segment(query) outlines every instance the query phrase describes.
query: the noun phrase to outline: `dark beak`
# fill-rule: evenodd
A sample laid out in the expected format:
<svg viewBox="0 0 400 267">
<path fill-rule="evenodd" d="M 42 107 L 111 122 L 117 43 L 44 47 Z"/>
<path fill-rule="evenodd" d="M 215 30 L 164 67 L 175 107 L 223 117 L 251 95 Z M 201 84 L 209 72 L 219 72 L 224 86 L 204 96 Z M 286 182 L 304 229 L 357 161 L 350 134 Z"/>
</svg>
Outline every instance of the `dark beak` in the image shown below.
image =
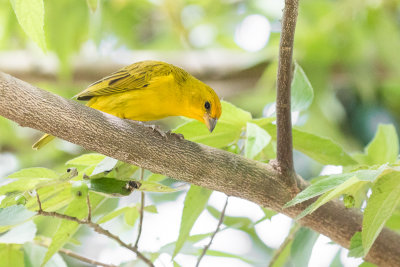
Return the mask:
<svg viewBox="0 0 400 267">
<path fill-rule="evenodd" d="M 210 132 L 212 132 L 214 129 L 217 123 L 218 119 L 214 118 L 213 118 L 206 113 L 204 116 L 204 120 L 206 125 Z"/>
</svg>

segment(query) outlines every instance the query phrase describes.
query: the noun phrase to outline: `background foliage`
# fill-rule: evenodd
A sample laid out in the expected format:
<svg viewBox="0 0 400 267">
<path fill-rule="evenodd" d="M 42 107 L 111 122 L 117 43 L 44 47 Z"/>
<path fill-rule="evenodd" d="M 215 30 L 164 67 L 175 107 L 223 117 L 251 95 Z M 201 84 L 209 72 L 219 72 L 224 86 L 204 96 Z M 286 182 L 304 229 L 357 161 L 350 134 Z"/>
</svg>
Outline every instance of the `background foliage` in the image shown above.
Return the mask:
<svg viewBox="0 0 400 267">
<path fill-rule="evenodd" d="M 211 136 L 201 123 L 180 119 L 163 121 L 166 128 L 174 128 L 188 139 L 266 162 L 275 157 L 274 93 L 282 1 L 263 1 L 121 0 L 99 1 L 63 0 L 53 1 L 31 0 L 0 0 L 0 69 L 65 97 L 71 97 L 95 80 L 106 70 L 136 61 L 144 56 L 160 59 L 170 58 L 171 63 L 182 62 L 189 68 L 198 65 L 196 53 L 207 60 L 194 73 L 214 87 L 219 95 L 236 105 L 223 102 L 223 116 Z M 296 197 L 288 206 L 316 196 L 321 197 L 300 216 L 306 215 L 333 198 L 341 198 L 349 208 L 360 208 L 365 214 L 362 233 L 353 236 L 351 255 L 361 257 L 365 255 L 383 226 L 400 231 L 400 189 L 398 159 L 398 127 L 400 119 L 400 56 L 396 49 L 400 46 L 400 4 L 396 1 L 324 1 L 310 0 L 301 3 L 295 42 L 295 77 L 293 82 L 294 140 L 296 170 L 306 179 L 313 178 L 313 185 Z M 2 197 L 0 214 L 1 252 L 17 266 L 39 266 L 43 260 L 58 266 L 77 263 L 56 253 L 63 246 L 85 253 L 81 246 L 91 233 L 71 222 L 34 216 L 38 208 L 34 190 L 40 194 L 44 210 L 57 211 L 79 217 L 87 216 L 86 198 L 76 194 L 75 187 L 80 191 L 87 184 L 95 221 L 126 237 L 137 223 L 140 207 L 137 197 L 115 197 L 132 194 L 120 189 L 122 184 L 139 178 L 138 168 L 97 154 L 88 153 L 69 143 L 58 141 L 35 153 L 30 148 L 39 133 L 20 127 L 0 117 L 0 178 L 4 184 L 0 189 Z M 183 203 L 179 233 L 174 240 L 160 245 L 158 250 L 145 252 L 149 258 L 168 263 L 177 254 L 174 263 L 185 265 L 187 259 L 181 255 L 200 255 L 202 247 L 198 242 L 209 238 L 212 232 L 190 235 L 191 230 L 201 213 L 219 219 L 221 210 L 207 204 L 212 192 L 201 188 L 184 186 L 170 178 L 146 172 L 142 189 L 147 193 L 145 215 L 154 213 L 171 200 Z M 310 230 L 300 228 L 294 223 L 287 243 L 278 254 L 263 241 L 256 227 L 275 214 L 263 209 L 263 215 L 256 220 L 243 216 L 225 216 L 221 233 L 231 228 L 244 233 L 251 240 L 252 251 L 243 254 L 209 249 L 208 255 L 233 258 L 242 263 L 256 266 L 274 258 L 274 266 L 306 266 L 318 235 Z M 326 173 L 329 165 L 341 166 L 339 173 Z M 246 80 L 240 90 L 233 90 L 231 84 Z M 66 172 L 66 168 L 76 168 L 77 175 L 73 176 Z M 335 257 L 331 266 L 341 266 L 340 258 Z M 246 24 L 257 30 L 252 35 Z M 124 264 L 128 266 L 136 260 L 128 259 Z M 48 250 L 36 244 L 50 245 Z M 231 61 L 232 57 L 246 60 Z M 84 173 L 91 179 L 83 179 Z"/>
</svg>

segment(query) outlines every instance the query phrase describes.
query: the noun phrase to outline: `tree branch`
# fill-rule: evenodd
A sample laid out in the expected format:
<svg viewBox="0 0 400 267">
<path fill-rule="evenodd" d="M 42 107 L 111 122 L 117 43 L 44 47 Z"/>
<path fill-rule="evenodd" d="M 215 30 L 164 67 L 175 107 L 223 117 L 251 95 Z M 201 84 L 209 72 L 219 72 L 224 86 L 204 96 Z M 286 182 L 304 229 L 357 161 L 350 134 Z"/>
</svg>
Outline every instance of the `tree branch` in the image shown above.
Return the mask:
<svg viewBox="0 0 400 267">
<path fill-rule="evenodd" d="M 140 215 L 138 229 L 138 233 L 134 247 L 137 248 L 138 248 L 138 244 L 141 236 L 142 230 L 143 221 L 144 213 L 145 200 L 145 196 L 143 191 L 141 191 L 141 200 L 140 211 Z M 140 168 L 140 180 L 143 181 L 143 178 L 144 172 L 143 168 Z"/>
<path fill-rule="evenodd" d="M 0 73 L 0 115 L 17 122 L 21 125 L 37 129 L 59 137 L 82 146 L 87 149 L 142 167 L 156 173 L 161 173 L 176 179 L 249 200 L 294 218 L 311 202 L 304 203 L 282 210 L 282 206 L 292 198 L 292 194 L 288 185 L 281 179 L 281 175 L 273 166 L 245 158 L 241 156 L 214 148 L 177 138 L 170 138 L 166 139 L 150 129 L 139 124 L 118 118 L 90 108 L 78 103 L 47 92 L 37 88 L 6 74 Z M 352 209 L 346 209 L 341 202 L 332 200 L 298 222 L 303 225 L 329 237 L 335 242 L 348 249 L 352 235 L 362 227 L 362 214 Z M 365 259 L 379 266 L 396 266 L 400 261 L 400 236 L 392 231 L 384 228 Z M 298 176 L 296 182 L 300 189 L 304 189 L 308 184 Z"/>
<path fill-rule="evenodd" d="M 107 267 L 117 267 L 116 265 L 103 263 L 89 258 L 85 257 L 74 252 L 74 251 L 62 248 L 58 250 L 58 252 L 74 258 L 92 265 Z M 36 241 L 35 240 L 35 244 L 48 248 L 49 246 L 49 245 L 42 242 Z"/>
<path fill-rule="evenodd" d="M 36 195 L 39 208 L 37 212 L 38 215 L 63 219 L 75 222 L 81 225 L 86 225 L 88 226 L 97 232 L 110 238 L 111 239 L 115 240 L 118 244 L 128 249 L 136 254 L 138 258 L 139 258 L 146 263 L 149 267 L 154 267 L 153 263 L 140 252 L 137 248 L 130 245 L 124 242 L 117 236 L 113 234 L 107 230 L 103 228 L 98 224 L 88 220 L 82 220 L 76 217 L 71 216 L 63 214 L 56 212 L 50 212 L 44 211 L 41 207 L 41 203 L 38 192 Z"/>
<path fill-rule="evenodd" d="M 282 177 L 295 194 L 297 188 L 293 162 L 292 134 L 291 115 L 291 92 L 292 70 L 292 60 L 294 36 L 298 11 L 298 0 L 285 0 L 285 4 L 282 21 L 282 29 L 280 42 L 277 78 L 277 94 L 276 103 L 277 125 L 277 157 L 278 169 L 281 173 Z"/>
</svg>

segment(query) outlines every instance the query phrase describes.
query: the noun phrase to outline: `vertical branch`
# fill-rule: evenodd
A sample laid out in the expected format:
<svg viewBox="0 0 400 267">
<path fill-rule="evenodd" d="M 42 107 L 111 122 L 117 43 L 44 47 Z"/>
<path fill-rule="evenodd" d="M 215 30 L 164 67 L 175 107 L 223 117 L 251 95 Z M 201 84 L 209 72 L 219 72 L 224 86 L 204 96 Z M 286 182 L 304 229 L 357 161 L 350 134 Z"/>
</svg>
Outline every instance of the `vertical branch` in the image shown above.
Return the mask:
<svg viewBox="0 0 400 267">
<path fill-rule="evenodd" d="M 298 12 L 298 0 L 285 0 L 285 4 L 282 21 L 282 29 L 279 52 L 279 58 L 277 78 L 277 97 L 276 102 L 277 124 L 277 161 L 280 173 L 287 184 L 293 188 L 296 186 L 295 181 L 293 159 L 292 131 L 291 120 L 291 93 L 290 93 L 292 77 L 292 60 L 294 36 L 296 23 Z"/>
<path fill-rule="evenodd" d="M 134 247 L 137 248 L 138 248 L 138 245 L 140 238 L 142 230 L 143 220 L 144 212 L 145 200 L 145 196 L 143 190 L 141 193 L 141 201 L 140 214 L 138 230 L 138 234 Z M 144 172 L 143 168 L 140 168 L 140 179 L 142 182 L 143 178 Z"/>
</svg>

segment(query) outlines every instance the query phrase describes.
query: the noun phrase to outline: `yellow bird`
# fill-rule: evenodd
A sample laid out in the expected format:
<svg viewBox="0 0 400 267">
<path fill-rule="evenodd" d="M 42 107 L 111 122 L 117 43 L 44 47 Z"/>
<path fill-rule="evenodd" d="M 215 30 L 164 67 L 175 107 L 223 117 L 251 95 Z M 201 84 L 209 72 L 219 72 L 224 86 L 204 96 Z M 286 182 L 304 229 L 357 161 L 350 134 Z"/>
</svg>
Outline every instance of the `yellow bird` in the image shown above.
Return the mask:
<svg viewBox="0 0 400 267">
<path fill-rule="evenodd" d="M 121 118 L 139 121 L 150 121 L 172 116 L 183 116 L 195 119 L 205 124 L 211 133 L 212 132 L 221 114 L 221 106 L 219 98 L 212 88 L 197 79 L 184 70 L 171 64 L 159 61 L 141 61 L 125 67 L 118 71 L 92 84 L 82 92 L 75 96 L 79 100 L 88 100 L 87 106 L 113 115 Z M 56 137 L 46 134 L 31 147 L 38 150 Z"/>
</svg>

